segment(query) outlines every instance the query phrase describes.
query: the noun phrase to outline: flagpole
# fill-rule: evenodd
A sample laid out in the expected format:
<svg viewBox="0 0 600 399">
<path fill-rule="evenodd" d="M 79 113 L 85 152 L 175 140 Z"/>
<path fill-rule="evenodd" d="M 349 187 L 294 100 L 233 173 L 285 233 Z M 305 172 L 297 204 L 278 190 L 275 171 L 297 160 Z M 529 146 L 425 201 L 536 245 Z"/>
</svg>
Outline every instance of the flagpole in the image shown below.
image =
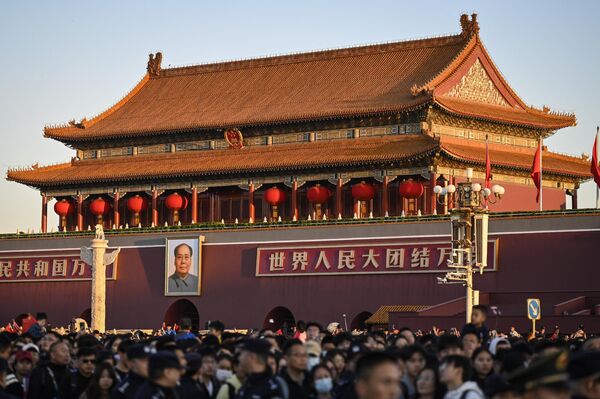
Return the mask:
<svg viewBox="0 0 600 399">
<path fill-rule="evenodd" d="M 540 156 L 539 159 L 540 164 L 539 165 L 540 169 L 539 184 L 539 211 L 543 211 L 543 194 L 542 177 L 543 173 L 542 166 L 542 158 L 543 136 L 540 136 L 539 145 Z"/>
</svg>

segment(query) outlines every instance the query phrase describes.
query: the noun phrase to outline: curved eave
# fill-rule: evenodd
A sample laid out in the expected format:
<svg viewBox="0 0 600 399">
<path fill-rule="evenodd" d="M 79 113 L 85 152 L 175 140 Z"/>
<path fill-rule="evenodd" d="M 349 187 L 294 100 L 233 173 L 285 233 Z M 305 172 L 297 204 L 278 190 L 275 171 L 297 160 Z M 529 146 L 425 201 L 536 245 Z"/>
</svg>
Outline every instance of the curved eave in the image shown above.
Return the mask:
<svg viewBox="0 0 600 399">
<path fill-rule="evenodd" d="M 261 120 L 233 122 L 226 125 L 204 125 L 182 126 L 166 126 L 158 130 L 144 130 L 125 132 L 120 131 L 99 136 L 83 136 L 79 133 L 86 128 L 69 127 L 53 128 L 54 129 L 44 131 L 44 136 L 68 144 L 81 142 L 85 142 L 120 139 L 126 139 L 159 136 L 205 130 L 218 130 L 230 128 L 239 128 L 239 129 L 270 126 L 277 126 L 304 123 L 308 123 L 339 120 L 353 118 L 365 118 L 381 116 L 402 112 L 410 112 L 431 104 L 431 96 L 427 95 L 421 95 L 414 102 L 400 106 L 396 105 L 388 107 L 380 107 L 364 110 L 359 112 L 351 111 L 326 115 L 304 115 L 291 119 L 286 119 L 262 121 Z"/>
<path fill-rule="evenodd" d="M 148 170 L 145 175 L 139 174 L 129 174 L 121 176 L 115 174 L 100 177 L 88 176 L 84 178 L 54 179 L 50 181 L 50 176 L 39 176 L 36 180 L 31 176 L 36 174 L 44 173 L 44 168 L 11 171 L 7 172 L 7 180 L 16 182 L 41 189 L 53 187 L 59 187 L 95 184 L 134 182 L 168 179 L 211 178 L 222 176 L 246 175 L 252 173 L 290 172 L 303 170 L 310 171 L 344 167 L 367 167 L 384 163 L 417 161 L 430 156 L 438 149 L 438 143 L 432 140 L 424 149 L 407 154 L 392 154 L 366 159 L 335 161 L 328 161 L 318 164 L 299 164 L 290 162 L 286 165 L 279 164 L 266 167 L 238 167 L 226 169 L 219 169 L 200 171 L 191 170 L 187 171 L 165 171 L 154 173 Z M 88 161 L 79 161 L 74 165 L 70 163 L 52 166 L 51 168 L 74 168 L 93 165 L 95 169 L 101 169 L 102 165 L 99 159 Z M 135 158 L 143 168 L 144 157 L 154 157 L 141 155 Z M 189 153 L 190 159 L 184 159 L 180 162 L 193 162 L 193 155 Z M 215 157 L 214 163 L 219 164 L 219 158 Z M 152 158 L 156 161 L 161 161 L 161 159 Z M 132 158 L 125 161 L 132 162 Z M 112 160 L 117 163 L 120 160 Z"/>
<path fill-rule="evenodd" d="M 453 109 L 441 103 L 437 99 L 432 103 L 439 109 L 451 115 L 461 117 L 465 117 L 481 121 L 498 123 L 527 128 L 550 130 L 554 130 L 572 126 L 576 126 L 576 117 L 565 117 L 560 120 L 550 120 L 546 123 L 536 123 L 520 121 L 514 119 L 498 117 L 493 117 L 481 115 L 474 112 L 466 112 Z"/>
<path fill-rule="evenodd" d="M 473 165 L 485 167 L 485 160 L 476 159 L 453 153 L 453 152 L 442 146 L 441 150 L 442 154 L 453 160 L 462 162 Z M 575 178 L 580 182 L 588 180 L 592 178 L 591 173 L 573 173 L 566 171 L 552 168 L 544 167 L 542 172 L 561 176 Z M 515 170 L 525 172 L 530 172 L 532 168 L 520 165 L 515 165 L 514 163 L 491 161 L 491 167 L 495 168 Z"/>
</svg>

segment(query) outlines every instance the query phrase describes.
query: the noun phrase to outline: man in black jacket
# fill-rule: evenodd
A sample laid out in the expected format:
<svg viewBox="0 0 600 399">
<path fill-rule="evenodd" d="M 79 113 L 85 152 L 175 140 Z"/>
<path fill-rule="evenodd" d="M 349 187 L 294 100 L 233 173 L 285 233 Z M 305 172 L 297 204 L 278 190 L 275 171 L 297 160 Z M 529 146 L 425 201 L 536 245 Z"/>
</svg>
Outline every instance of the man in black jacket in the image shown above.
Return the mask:
<svg viewBox="0 0 600 399">
<path fill-rule="evenodd" d="M 266 340 L 256 339 L 248 339 L 242 346 L 240 354 L 240 366 L 247 375 L 246 380 L 236 395 L 236 399 L 249 399 L 259 397 L 265 399 L 273 399 L 278 398 L 285 399 L 289 399 L 289 393 L 286 382 L 280 377 L 274 376 L 267 364 L 267 359 L 270 349 L 270 345 Z"/>
<path fill-rule="evenodd" d="M 7 375 L 9 371 L 8 363 L 7 362 L 4 358 L 0 358 L 0 399 L 17 399 L 17 397 L 9 394 L 4 391 L 6 380 Z"/>
<path fill-rule="evenodd" d="M 311 384 L 309 380 L 307 371 L 308 361 L 308 356 L 306 348 L 300 340 L 295 339 L 290 341 L 284 348 L 284 357 L 286 361 L 286 368 L 281 372 L 281 376 L 285 381 L 289 389 L 289 395 L 290 399 L 308 399 L 311 389 Z"/>
<path fill-rule="evenodd" d="M 71 359 L 68 345 L 62 341 L 53 343 L 49 350 L 49 362 L 41 364 L 34 369 L 32 373 L 27 394 L 29 399 L 55 399 L 59 392 L 59 387 L 63 379 L 68 372 L 67 367 Z"/>
<path fill-rule="evenodd" d="M 77 351 L 76 370 L 68 372 L 62 381 L 59 387 L 59 395 L 61 399 L 78 399 L 82 392 L 86 390 L 90 382 L 95 369 L 96 355 L 96 351 L 90 347 L 82 347 Z"/>
<path fill-rule="evenodd" d="M 148 376 L 148 361 L 151 351 L 149 347 L 141 344 L 137 345 L 133 345 L 127 349 L 127 356 L 130 370 L 127 376 L 115 389 L 112 394 L 112 399 L 133 399 L 139 389 L 145 382 Z"/>
<path fill-rule="evenodd" d="M 161 351 L 150 356 L 149 365 L 149 379 L 139 389 L 134 398 L 137 399 L 181 399 L 176 389 L 181 376 L 182 368 L 176 355 L 171 352 L 165 351 Z"/>
</svg>

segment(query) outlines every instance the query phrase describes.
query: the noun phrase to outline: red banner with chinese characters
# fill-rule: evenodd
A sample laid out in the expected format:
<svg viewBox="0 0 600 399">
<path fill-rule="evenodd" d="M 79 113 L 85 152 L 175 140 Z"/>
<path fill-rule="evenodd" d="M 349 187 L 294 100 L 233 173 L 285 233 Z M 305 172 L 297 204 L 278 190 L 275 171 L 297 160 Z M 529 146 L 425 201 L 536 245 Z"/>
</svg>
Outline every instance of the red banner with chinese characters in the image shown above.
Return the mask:
<svg viewBox="0 0 600 399">
<path fill-rule="evenodd" d="M 6 282 L 69 281 L 82 281 L 91 280 L 92 275 L 91 266 L 81 261 L 79 253 L 73 252 L 50 253 L 42 253 L 38 254 L 31 252 L 20 255 L 0 256 L 0 283 Z M 109 280 L 116 280 L 117 274 L 117 259 L 114 263 L 106 267 L 106 278 Z"/>
<path fill-rule="evenodd" d="M 403 273 L 444 273 L 451 270 L 446 264 L 451 254 L 450 244 L 446 241 L 441 242 L 350 244 L 275 247 L 257 248 L 256 269 L 256 276 L 262 277 L 277 276 L 368 274 Z M 497 271 L 497 261 L 498 239 L 488 241 L 488 262 L 485 271 Z"/>
</svg>

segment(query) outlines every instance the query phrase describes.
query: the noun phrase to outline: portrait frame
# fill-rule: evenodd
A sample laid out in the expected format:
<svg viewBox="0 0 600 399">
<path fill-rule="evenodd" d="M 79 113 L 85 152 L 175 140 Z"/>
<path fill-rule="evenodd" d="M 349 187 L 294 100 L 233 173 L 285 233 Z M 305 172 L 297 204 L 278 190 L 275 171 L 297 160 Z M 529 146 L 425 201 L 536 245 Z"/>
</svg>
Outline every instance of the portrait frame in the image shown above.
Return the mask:
<svg viewBox="0 0 600 399">
<path fill-rule="evenodd" d="M 164 283 L 164 296 L 200 296 L 202 284 L 202 248 L 205 237 L 201 235 L 192 235 L 194 236 L 165 237 Z M 178 280 L 175 274 L 175 257 L 174 250 L 181 244 L 186 244 L 193 250 L 190 258 L 191 262 L 189 270 L 189 276 L 198 280 L 196 286 L 189 289 L 179 290 L 181 280 Z M 170 283 L 171 277 L 175 277 L 172 282 L 170 288 Z"/>
</svg>

